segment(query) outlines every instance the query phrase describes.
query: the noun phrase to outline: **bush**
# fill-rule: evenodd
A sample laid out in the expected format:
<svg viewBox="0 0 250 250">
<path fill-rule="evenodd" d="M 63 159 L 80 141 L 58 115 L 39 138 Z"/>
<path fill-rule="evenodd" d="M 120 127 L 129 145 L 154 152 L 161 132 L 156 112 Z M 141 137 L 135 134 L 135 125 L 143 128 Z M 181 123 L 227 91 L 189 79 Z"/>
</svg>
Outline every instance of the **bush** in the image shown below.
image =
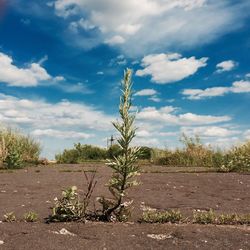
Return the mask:
<svg viewBox="0 0 250 250">
<path fill-rule="evenodd" d="M 40 144 L 35 141 L 29 136 L 24 135 L 18 132 L 14 131 L 10 129 L 6 129 L 2 128 L 1 130 L 0 128 L 0 162 L 4 163 L 7 167 L 8 168 L 18 168 L 22 167 L 25 163 L 37 163 L 41 149 L 40 148 Z"/>
<path fill-rule="evenodd" d="M 106 149 L 101 148 L 96 146 L 88 145 L 83 145 L 79 143 L 75 144 L 74 143 L 74 147 L 75 148 L 67 150 L 66 148 L 62 154 L 57 154 L 55 157 L 57 162 L 59 163 L 74 164 L 83 162 L 87 160 L 102 160 L 106 159 L 107 155 Z"/>
<path fill-rule="evenodd" d="M 249 171 L 250 169 L 250 141 L 247 142 L 237 147 L 232 148 L 225 156 L 224 159 L 224 163 L 221 167 L 220 169 L 223 171 L 228 171 L 226 172 L 235 171 Z"/>
<path fill-rule="evenodd" d="M 218 149 L 212 149 L 211 147 L 203 145 L 199 137 L 200 136 L 191 137 L 187 137 L 184 133 L 181 138 L 181 142 L 184 144 L 184 148 L 178 148 L 174 150 L 170 150 L 166 149 L 165 150 L 153 149 L 152 154 L 152 159 L 153 163 L 161 165 L 171 166 L 184 167 L 212 167 L 219 168 L 224 162 L 224 153 Z"/>
<path fill-rule="evenodd" d="M 115 145 L 110 146 L 107 151 L 107 158 L 112 159 L 115 157 L 117 157 L 122 154 L 122 150 L 120 146 L 116 144 L 113 144 Z"/>
</svg>

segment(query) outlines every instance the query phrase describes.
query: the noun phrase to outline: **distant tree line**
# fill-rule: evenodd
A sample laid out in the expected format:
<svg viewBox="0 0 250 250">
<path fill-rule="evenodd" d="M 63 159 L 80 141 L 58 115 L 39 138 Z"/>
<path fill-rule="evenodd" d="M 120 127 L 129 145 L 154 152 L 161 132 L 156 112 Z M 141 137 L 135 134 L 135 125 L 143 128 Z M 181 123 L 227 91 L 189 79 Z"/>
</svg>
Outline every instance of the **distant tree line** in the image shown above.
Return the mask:
<svg viewBox="0 0 250 250">
<path fill-rule="evenodd" d="M 107 149 L 96 146 L 78 143 L 76 143 L 72 149 L 66 149 L 61 153 L 56 155 L 55 158 L 57 162 L 58 163 L 73 164 L 80 163 L 88 161 L 99 161 L 109 159 L 111 159 L 118 156 L 122 153 L 122 149 L 119 145 L 115 144 L 111 146 Z M 139 159 L 150 160 L 151 156 L 151 153 L 153 149 L 149 147 L 142 147 L 142 152 L 139 158 Z"/>
</svg>

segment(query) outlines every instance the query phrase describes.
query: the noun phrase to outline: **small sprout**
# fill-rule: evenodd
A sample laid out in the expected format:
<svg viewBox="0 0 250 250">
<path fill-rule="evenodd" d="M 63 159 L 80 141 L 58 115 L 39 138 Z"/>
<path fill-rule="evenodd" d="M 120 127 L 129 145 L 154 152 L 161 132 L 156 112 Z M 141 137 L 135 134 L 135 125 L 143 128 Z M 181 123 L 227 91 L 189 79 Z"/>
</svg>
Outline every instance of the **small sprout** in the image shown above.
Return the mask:
<svg viewBox="0 0 250 250">
<path fill-rule="evenodd" d="M 30 211 L 31 212 L 25 213 L 23 217 L 25 222 L 36 222 L 38 219 L 38 214 L 34 212 Z"/>
<path fill-rule="evenodd" d="M 16 217 L 14 213 L 15 212 L 8 212 L 10 213 L 6 213 L 4 216 L 4 221 L 7 222 L 15 222 L 16 221 Z"/>
</svg>

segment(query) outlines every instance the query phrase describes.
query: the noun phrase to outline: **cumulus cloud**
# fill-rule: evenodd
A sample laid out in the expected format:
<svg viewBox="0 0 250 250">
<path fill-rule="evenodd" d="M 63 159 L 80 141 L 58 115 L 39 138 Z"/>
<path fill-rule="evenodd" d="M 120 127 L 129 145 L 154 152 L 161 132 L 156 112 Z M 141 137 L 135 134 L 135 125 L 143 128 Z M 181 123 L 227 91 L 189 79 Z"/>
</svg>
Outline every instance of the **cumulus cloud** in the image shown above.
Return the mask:
<svg viewBox="0 0 250 250">
<path fill-rule="evenodd" d="M 1 52 L 0 53 L 0 82 L 4 82 L 10 86 L 29 87 L 32 87 L 37 86 L 40 81 L 46 81 L 52 79 L 52 78 L 48 73 L 40 64 L 36 63 L 32 63 L 27 66 L 28 67 L 22 68 L 21 68 L 15 65 L 14 64 L 12 57 L 9 56 Z"/>
<path fill-rule="evenodd" d="M 235 4 L 231 5 L 225 0 L 218 1 L 216 0 L 187 0 L 183 1 L 177 0 L 136 0 L 119 1 L 115 0 L 56 0 L 49 4 L 54 8 L 56 15 L 62 17 L 65 21 L 75 19 L 80 21 L 76 21 L 72 24 L 74 31 L 75 26 L 85 29 L 96 27 L 94 32 L 99 31 L 97 39 L 87 39 L 83 37 L 79 44 L 79 37 L 75 37 L 75 42 L 85 48 L 89 48 L 110 40 L 110 45 L 119 45 L 124 52 L 132 56 L 158 52 L 163 47 L 165 49 L 182 48 L 186 49 L 208 43 L 227 33 L 240 27 L 244 24 L 244 20 L 248 15 L 248 11 L 250 4 L 245 1 L 239 1 Z M 78 24 L 82 22 L 82 26 Z"/>
<path fill-rule="evenodd" d="M 22 99 L 11 96 L 0 94 L 0 122 L 6 124 L 16 125 L 19 127 L 25 127 L 33 130 L 38 129 L 54 129 L 59 130 L 62 128 L 77 131 L 90 130 L 109 131 L 112 127 L 110 121 L 115 119 L 111 116 L 107 115 L 93 107 L 82 103 L 75 103 L 64 100 L 60 102 L 52 104 L 41 100 L 34 100 Z"/>
<path fill-rule="evenodd" d="M 220 73 L 233 70 L 237 65 L 237 62 L 236 62 L 232 60 L 228 60 L 217 64 L 216 67 L 217 68 L 216 72 L 219 73 Z"/>
<path fill-rule="evenodd" d="M 106 43 L 110 45 L 115 45 L 122 44 L 126 41 L 125 40 L 122 36 L 118 35 L 117 35 L 115 36 L 114 36 L 110 38 L 105 40 L 105 44 Z"/>
<path fill-rule="evenodd" d="M 198 59 L 194 57 L 186 58 L 177 53 L 167 54 L 154 54 L 146 56 L 142 59 L 141 66 L 145 68 L 143 69 L 135 71 L 137 76 L 147 76 L 147 75 L 151 76 L 151 80 L 156 83 L 161 84 L 165 84 L 174 82 L 179 81 L 183 79 L 196 73 L 198 69 L 207 65 L 206 63 L 208 59 L 205 57 Z"/>
<path fill-rule="evenodd" d="M 181 128 L 181 132 L 184 132 L 185 134 L 192 135 L 198 135 L 204 137 L 228 137 L 236 135 L 241 133 L 242 132 L 237 130 L 226 128 L 227 127 L 211 126 L 204 126 L 202 127 L 183 127 Z"/>
<path fill-rule="evenodd" d="M 173 125 L 199 125 L 214 124 L 231 120 L 231 117 L 227 116 L 200 115 L 191 113 L 177 114 L 175 114 L 178 109 L 174 107 L 170 106 L 167 106 L 157 109 L 154 107 L 150 107 L 144 108 L 140 111 L 139 111 L 137 115 L 137 119 L 140 121 L 144 121 L 153 123 L 157 123 L 158 125 L 163 124 L 164 126 Z"/>
<path fill-rule="evenodd" d="M 217 96 L 223 96 L 228 93 L 249 93 L 250 91 L 250 81 L 249 81 L 239 80 L 241 81 L 237 81 L 233 82 L 232 86 L 228 87 L 215 87 L 203 89 L 184 89 L 182 92 L 183 95 L 187 96 L 187 99 L 193 100 L 197 100 L 214 97 Z"/>
<path fill-rule="evenodd" d="M 72 131 L 64 131 L 52 129 L 37 129 L 33 131 L 32 130 L 31 134 L 36 137 L 42 137 L 46 136 L 47 137 L 51 137 L 63 139 L 87 139 L 93 137 L 93 134 L 89 134 L 80 132 Z"/>
<path fill-rule="evenodd" d="M 157 94 L 157 91 L 153 89 L 145 89 L 141 90 L 135 93 L 134 96 L 152 96 Z"/>
</svg>

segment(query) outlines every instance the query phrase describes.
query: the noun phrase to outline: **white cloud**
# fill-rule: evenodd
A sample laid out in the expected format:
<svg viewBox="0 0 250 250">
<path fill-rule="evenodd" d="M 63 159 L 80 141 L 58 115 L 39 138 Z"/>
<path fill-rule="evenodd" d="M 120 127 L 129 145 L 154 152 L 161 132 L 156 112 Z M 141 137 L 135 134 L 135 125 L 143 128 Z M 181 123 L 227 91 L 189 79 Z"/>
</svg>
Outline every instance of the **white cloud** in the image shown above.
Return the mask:
<svg viewBox="0 0 250 250">
<path fill-rule="evenodd" d="M 78 33 L 80 29 L 87 30 L 91 30 L 96 28 L 95 25 L 94 25 L 88 20 L 83 19 L 85 18 L 81 18 L 80 20 L 72 22 L 69 25 L 69 29 L 74 32 L 77 33 Z"/>
<path fill-rule="evenodd" d="M 197 100 L 214 97 L 217 96 L 223 96 L 228 93 L 249 93 L 250 91 L 250 81 L 249 81 L 239 80 L 241 81 L 237 81 L 233 82 L 232 86 L 228 87 L 215 87 L 203 89 L 184 89 L 182 92 L 183 95 L 187 96 L 187 99 L 193 100 Z"/>
<path fill-rule="evenodd" d="M 47 72 L 40 64 L 36 63 L 32 63 L 28 65 L 28 66 L 24 68 L 20 68 L 17 66 L 13 64 L 13 59 L 9 56 L 1 52 L 0 53 L 0 82 L 3 82 L 11 86 L 30 87 L 37 86 L 40 81 L 46 81 L 52 79 L 52 78 Z"/>
<path fill-rule="evenodd" d="M 60 83 L 56 85 L 55 86 L 60 89 L 64 92 L 68 93 L 72 93 L 89 94 L 93 94 L 94 92 L 93 90 L 89 89 L 89 87 L 85 84 L 80 82 L 76 84 L 62 83 Z"/>
<path fill-rule="evenodd" d="M 145 69 L 135 71 L 137 76 L 145 76 L 150 75 L 153 82 L 160 84 L 164 84 L 179 81 L 183 79 L 196 73 L 198 69 L 207 65 L 206 62 L 209 59 L 205 57 L 198 59 L 194 57 L 187 58 L 183 57 L 179 54 L 175 53 L 169 54 L 165 54 L 156 54 L 145 56 L 142 60 L 141 66 Z"/>
<path fill-rule="evenodd" d="M 44 137 L 44 136 L 57 138 L 64 139 L 87 139 L 93 137 L 93 136 L 94 135 L 85 133 L 73 131 L 64 131 L 52 129 L 37 129 L 33 131 L 32 130 L 31 134 L 36 137 Z"/>
<path fill-rule="evenodd" d="M 125 40 L 122 36 L 118 35 L 117 35 L 115 36 L 114 36 L 110 38 L 105 40 L 105 44 L 106 43 L 110 45 L 116 45 L 121 44 L 125 42 Z"/>
<path fill-rule="evenodd" d="M 16 125 L 21 127 L 25 126 L 25 127 L 33 130 L 36 129 L 52 129 L 61 130 L 61 128 L 66 129 L 83 131 L 84 130 L 93 130 L 106 131 L 112 128 L 111 122 L 114 118 L 98 110 L 92 106 L 80 103 L 73 103 L 65 100 L 54 104 L 46 102 L 42 100 L 33 100 L 21 99 L 14 97 L 0 94 L 0 122 L 6 124 Z"/>
<path fill-rule="evenodd" d="M 121 48 L 126 54 L 135 55 L 140 55 L 158 52 L 164 45 L 164 49 L 172 50 L 174 48 L 186 48 L 194 47 L 209 43 L 214 40 L 223 35 L 242 26 L 246 17 L 248 16 L 249 3 L 246 1 L 241 1 L 236 4 L 231 5 L 225 0 L 218 1 L 216 0 L 163 0 L 129 0 L 125 1 L 109 0 L 56 0 L 54 3 L 49 5 L 55 8 L 55 13 L 67 20 L 68 17 L 73 16 L 79 20 L 84 19 L 84 23 L 88 22 L 87 26 L 95 27 L 99 30 L 98 39 L 81 39 L 81 43 L 79 41 L 79 37 L 76 37 L 75 41 L 80 47 L 80 44 L 85 48 L 89 48 L 97 45 L 113 37 L 122 37 L 119 44 Z"/>
<path fill-rule="evenodd" d="M 228 60 L 217 64 L 216 67 L 217 68 L 216 72 L 219 73 L 220 73 L 233 70 L 237 65 L 238 64 L 234 61 L 232 60 Z"/>
<path fill-rule="evenodd" d="M 250 140 L 250 129 L 249 129 L 245 131 L 244 134 L 245 139 Z"/>
<path fill-rule="evenodd" d="M 175 114 L 173 113 L 177 111 L 177 108 L 171 106 L 167 106 L 157 109 L 154 107 L 150 107 L 144 108 L 140 111 L 138 112 L 137 117 L 138 120 L 148 122 L 155 123 L 159 125 L 161 124 L 165 126 L 178 125 L 199 125 L 214 124 L 231 120 L 232 119 L 228 116 L 219 116 L 205 115 L 201 115 L 190 113 L 179 114 Z"/>
<path fill-rule="evenodd" d="M 229 129 L 225 127 L 213 126 L 204 126 L 202 127 L 183 127 L 181 128 L 181 132 L 184 132 L 185 134 L 192 135 L 198 135 L 204 137 L 229 137 L 235 135 L 242 133 L 241 132 L 237 130 Z"/>
<path fill-rule="evenodd" d="M 157 91 L 153 89 L 145 89 L 141 90 L 135 93 L 134 96 L 152 96 L 157 94 Z"/>
<path fill-rule="evenodd" d="M 148 100 L 150 100 L 154 102 L 161 102 L 162 100 L 162 99 L 158 97 L 155 95 L 148 98 Z"/>
</svg>

